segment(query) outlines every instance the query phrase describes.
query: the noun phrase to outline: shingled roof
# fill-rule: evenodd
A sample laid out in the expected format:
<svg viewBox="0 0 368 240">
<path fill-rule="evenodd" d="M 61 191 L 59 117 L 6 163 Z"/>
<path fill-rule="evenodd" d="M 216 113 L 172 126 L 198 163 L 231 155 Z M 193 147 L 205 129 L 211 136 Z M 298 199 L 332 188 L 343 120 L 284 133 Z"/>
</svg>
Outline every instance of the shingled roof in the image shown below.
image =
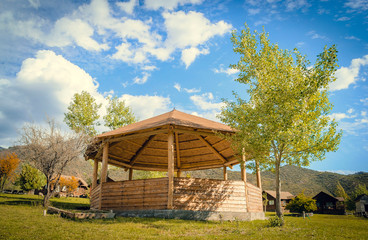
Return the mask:
<svg viewBox="0 0 368 240">
<path fill-rule="evenodd" d="M 171 130 L 174 134 L 175 170 L 186 170 L 207 169 L 225 166 L 231 166 L 239 163 L 238 158 L 231 147 L 231 143 L 217 134 L 219 132 L 225 134 L 233 134 L 234 130 L 227 125 L 196 116 L 181 112 L 176 109 L 167 113 L 148 119 L 108 132 L 96 136 L 97 144 L 101 146 L 105 143 L 109 143 L 109 164 L 127 168 L 146 170 L 158 170 L 163 171 L 167 170 L 168 144 L 168 134 Z M 97 151 L 91 151 L 86 154 L 86 159 L 96 159 L 102 162 L 102 147 L 97 147 Z"/>
</svg>

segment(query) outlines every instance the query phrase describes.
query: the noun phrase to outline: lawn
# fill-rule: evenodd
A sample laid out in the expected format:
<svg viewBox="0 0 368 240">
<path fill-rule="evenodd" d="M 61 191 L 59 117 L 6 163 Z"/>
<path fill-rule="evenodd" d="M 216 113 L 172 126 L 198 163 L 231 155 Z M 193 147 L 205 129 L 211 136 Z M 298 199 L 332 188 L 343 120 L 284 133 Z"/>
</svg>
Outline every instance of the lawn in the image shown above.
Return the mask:
<svg viewBox="0 0 368 240">
<path fill-rule="evenodd" d="M 81 221 L 65 219 L 55 215 L 43 216 L 43 210 L 40 205 L 41 198 L 34 196 L 22 195 L 0 194 L 0 239 L 368 239 L 368 220 L 351 216 L 315 215 L 309 219 L 297 217 L 285 216 L 286 226 L 273 228 L 268 226 L 268 221 L 262 221 L 242 222 L 238 221 L 228 222 L 173 220 L 146 218 L 119 218 L 108 220 L 85 220 Z M 88 209 L 89 199 L 65 198 L 60 199 L 52 199 L 52 205 L 69 209 Z"/>
</svg>

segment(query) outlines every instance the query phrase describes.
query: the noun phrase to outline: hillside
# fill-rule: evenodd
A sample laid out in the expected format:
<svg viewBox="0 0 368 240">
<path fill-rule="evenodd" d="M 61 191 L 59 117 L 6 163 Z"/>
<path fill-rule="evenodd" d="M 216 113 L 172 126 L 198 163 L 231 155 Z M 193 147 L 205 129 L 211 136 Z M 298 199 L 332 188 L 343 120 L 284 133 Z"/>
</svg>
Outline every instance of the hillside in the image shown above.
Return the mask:
<svg viewBox="0 0 368 240">
<path fill-rule="evenodd" d="M 368 186 L 368 172 L 362 172 L 346 175 L 328 172 L 322 172 L 300 167 L 287 165 L 281 168 L 282 191 L 287 191 L 293 194 L 297 194 L 303 191 L 306 195 L 313 196 L 319 192 L 322 191 L 336 195 L 336 182 L 340 182 L 348 194 L 353 191 L 358 184 L 364 184 Z M 90 183 L 91 181 L 93 165 L 91 161 L 85 161 L 82 157 L 68 165 L 63 174 L 76 176 L 84 179 Z M 218 179 L 222 179 L 223 175 L 222 169 L 211 169 L 209 170 L 191 171 L 183 172 L 183 177 L 188 174 L 192 177 L 201 178 Z M 275 190 L 275 174 L 271 172 L 267 171 L 261 173 L 263 189 L 270 190 Z M 123 180 L 128 178 L 128 173 L 122 169 L 117 168 L 113 168 L 109 169 L 109 177 L 116 181 Z M 228 180 L 239 180 L 241 179 L 239 171 L 232 171 L 228 170 Z M 247 174 L 247 179 L 251 184 L 256 184 L 256 178 L 254 174 Z M 13 147 L 7 150 L 17 152 L 18 147 Z M 24 163 L 27 161 L 21 161 Z"/>
</svg>

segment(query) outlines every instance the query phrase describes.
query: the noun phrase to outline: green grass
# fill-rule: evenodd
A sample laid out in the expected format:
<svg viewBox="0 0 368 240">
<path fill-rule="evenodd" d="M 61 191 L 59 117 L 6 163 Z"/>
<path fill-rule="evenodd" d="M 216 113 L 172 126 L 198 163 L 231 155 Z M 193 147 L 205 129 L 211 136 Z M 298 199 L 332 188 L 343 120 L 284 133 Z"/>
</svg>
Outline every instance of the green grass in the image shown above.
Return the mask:
<svg viewBox="0 0 368 240">
<path fill-rule="evenodd" d="M 44 217 L 40 198 L 36 196 L 0 194 L 0 239 L 284 239 L 368 239 L 368 220 L 351 216 L 315 215 L 309 219 L 305 219 L 298 217 L 285 216 L 286 226 L 279 228 L 268 227 L 268 221 L 238 222 L 240 221 L 228 222 L 194 221 L 180 220 L 171 220 L 147 218 L 119 218 L 107 220 L 85 220 L 81 221 L 65 219 L 55 215 L 48 215 Z M 88 204 L 88 199 L 62 198 L 52 200 L 52 205 L 70 209 L 85 208 Z"/>
</svg>

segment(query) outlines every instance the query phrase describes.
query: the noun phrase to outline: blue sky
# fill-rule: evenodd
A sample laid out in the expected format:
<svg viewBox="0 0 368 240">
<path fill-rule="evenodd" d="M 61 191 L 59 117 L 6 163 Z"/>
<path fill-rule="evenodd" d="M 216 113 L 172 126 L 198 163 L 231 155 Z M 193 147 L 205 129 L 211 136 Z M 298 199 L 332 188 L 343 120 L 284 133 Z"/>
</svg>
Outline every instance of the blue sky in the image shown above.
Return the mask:
<svg viewBox="0 0 368 240">
<path fill-rule="evenodd" d="M 228 67 L 239 60 L 239 56 L 233 53 L 230 38 L 232 30 L 241 30 L 246 22 L 252 30 L 265 30 L 269 32 L 271 41 L 286 49 L 298 48 L 313 63 L 325 45 L 337 44 L 339 69 L 336 73 L 337 81 L 330 86 L 330 99 L 334 106 L 331 116 L 335 118 L 344 132 L 339 151 L 327 154 L 326 161 L 311 163 L 310 169 L 348 173 L 359 171 L 368 171 L 368 86 L 367 82 L 368 64 L 368 0 L 327 1 L 290 0 L 284 1 L 273 0 L 259 1 L 150 0 L 110 1 L 105 0 L 79 1 L 65 0 L 61 1 L 39 0 L 1 0 L 0 8 L 0 146 L 7 147 L 16 144 L 20 127 L 29 122 L 42 124 L 47 117 L 53 117 L 63 125 L 63 116 L 74 94 L 83 90 L 90 92 L 100 104 L 106 105 L 105 97 L 109 95 L 117 96 L 126 102 L 140 120 L 175 109 L 214 120 L 222 107 L 221 98 L 231 99 L 233 90 L 246 97 L 245 87 L 233 81 L 238 74 Z M 104 115 L 104 106 L 100 113 Z M 107 130 L 101 127 L 100 131 Z"/>
</svg>

